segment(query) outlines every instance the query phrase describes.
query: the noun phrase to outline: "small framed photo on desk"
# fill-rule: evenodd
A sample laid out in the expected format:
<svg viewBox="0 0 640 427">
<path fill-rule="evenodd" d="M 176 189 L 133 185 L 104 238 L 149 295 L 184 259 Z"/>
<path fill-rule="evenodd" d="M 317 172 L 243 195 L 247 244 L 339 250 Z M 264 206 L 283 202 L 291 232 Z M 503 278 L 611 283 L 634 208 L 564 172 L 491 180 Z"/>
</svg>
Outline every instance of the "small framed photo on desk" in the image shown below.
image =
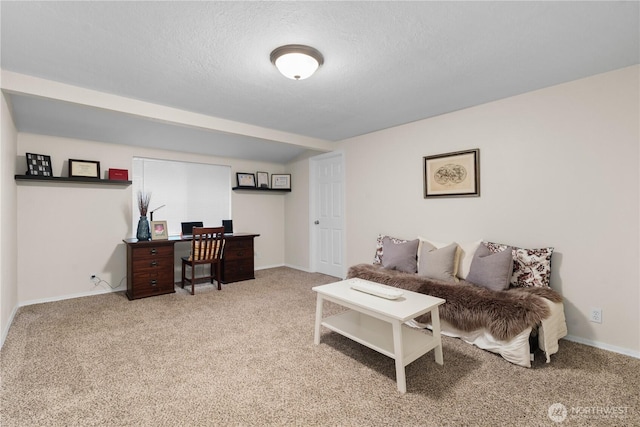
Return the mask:
<svg viewBox="0 0 640 427">
<path fill-rule="evenodd" d="M 167 222 L 165 221 L 151 221 L 151 240 L 168 240 Z"/>
</svg>

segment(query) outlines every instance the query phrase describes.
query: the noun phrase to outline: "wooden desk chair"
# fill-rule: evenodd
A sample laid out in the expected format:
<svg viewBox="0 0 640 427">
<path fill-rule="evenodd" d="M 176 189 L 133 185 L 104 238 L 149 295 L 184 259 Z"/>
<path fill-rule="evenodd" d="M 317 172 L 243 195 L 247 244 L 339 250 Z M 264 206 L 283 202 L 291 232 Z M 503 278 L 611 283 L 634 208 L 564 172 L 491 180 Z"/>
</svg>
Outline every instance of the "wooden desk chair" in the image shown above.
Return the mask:
<svg viewBox="0 0 640 427">
<path fill-rule="evenodd" d="M 197 278 L 198 279 L 210 279 L 213 285 L 214 277 L 218 284 L 218 290 L 221 290 L 220 275 L 222 262 L 221 262 L 224 243 L 224 227 L 206 228 L 208 227 L 193 227 L 193 239 L 191 243 L 191 253 L 189 257 L 182 257 L 182 278 L 181 285 L 183 289 L 185 285 L 185 281 L 191 282 L 191 294 L 194 295 L 195 277 L 195 265 L 201 265 L 210 264 L 211 268 L 210 275 Z M 188 265 L 191 269 L 191 274 L 190 279 L 186 277 L 186 268 Z"/>
</svg>

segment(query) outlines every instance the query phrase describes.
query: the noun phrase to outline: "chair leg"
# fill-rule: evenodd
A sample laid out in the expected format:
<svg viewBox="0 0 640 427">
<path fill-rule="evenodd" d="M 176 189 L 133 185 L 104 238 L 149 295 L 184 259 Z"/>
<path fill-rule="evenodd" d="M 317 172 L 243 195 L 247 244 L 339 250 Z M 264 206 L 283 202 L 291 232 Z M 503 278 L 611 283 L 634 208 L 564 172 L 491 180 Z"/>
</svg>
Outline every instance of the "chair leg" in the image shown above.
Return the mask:
<svg viewBox="0 0 640 427">
<path fill-rule="evenodd" d="M 220 267 L 219 263 L 216 263 L 215 266 L 215 272 L 216 280 L 218 284 L 218 290 L 221 290 L 220 273 Z"/>
<path fill-rule="evenodd" d="M 182 264 L 182 270 L 181 281 L 181 285 L 182 289 L 184 289 L 185 283 L 185 275 L 186 263 L 183 259 Z"/>
<path fill-rule="evenodd" d="M 210 266 L 210 272 L 211 280 L 211 284 L 215 283 L 214 282 L 214 264 L 213 262 Z"/>
<path fill-rule="evenodd" d="M 195 265 L 191 265 L 191 295 L 194 295 L 195 283 Z"/>
</svg>

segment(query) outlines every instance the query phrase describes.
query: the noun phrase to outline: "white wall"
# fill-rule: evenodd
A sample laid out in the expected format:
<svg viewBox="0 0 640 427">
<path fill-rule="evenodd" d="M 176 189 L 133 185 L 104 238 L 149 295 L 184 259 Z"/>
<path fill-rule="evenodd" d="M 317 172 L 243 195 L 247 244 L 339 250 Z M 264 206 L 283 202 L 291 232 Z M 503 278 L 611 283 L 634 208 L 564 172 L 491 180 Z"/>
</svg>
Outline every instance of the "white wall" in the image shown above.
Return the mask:
<svg viewBox="0 0 640 427">
<path fill-rule="evenodd" d="M 14 160 L 16 156 L 16 149 L 17 133 L 4 94 L 1 95 L 0 124 L 1 131 L 0 143 L 0 233 L 0 348 L 4 342 L 17 307 L 18 298 L 17 277 L 17 233 L 15 225 L 17 220 L 17 194 L 14 179 Z"/>
<path fill-rule="evenodd" d="M 569 334 L 576 340 L 640 357 L 639 196 L 639 67 L 635 66 L 342 141 L 346 164 L 347 265 L 372 262 L 376 235 L 383 233 L 403 238 L 428 237 L 440 241 L 469 241 L 480 238 L 527 248 L 554 246 L 552 286 L 564 295 Z M 481 180 L 481 198 L 423 199 L 423 156 L 474 148 L 480 148 Z M 591 307 L 602 308 L 603 324 L 588 321 Z"/>
<path fill-rule="evenodd" d="M 49 183 L 20 183 L 17 187 L 17 232 L 20 237 L 18 245 L 18 298 L 21 305 L 30 303 L 110 291 L 107 285 L 94 286 L 88 279 L 93 272 L 119 290 L 126 289 L 126 248 L 121 239 L 135 236 L 135 230 L 131 229 L 132 202 L 131 187 Z M 132 160 L 135 156 L 205 163 L 230 165 L 234 183 L 236 172 L 267 171 L 271 173 L 282 173 L 285 166 L 273 164 L 237 160 L 65 138 L 18 133 L 17 156 L 13 154 L 11 168 L 20 174 L 24 173 L 26 152 L 51 155 L 54 176 L 67 176 L 67 159 L 72 158 L 101 161 L 101 169 L 116 168 L 129 169 L 131 178 Z M 265 194 L 232 192 L 232 214 L 235 232 L 253 232 L 261 234 L 255 239 L 256 269 L 284 265 L 284 197 L 280 194 Z M 188 244 L 176 244 L 176 258 L 188 252 Z M 160 210 L 153 219 L 163 220 Z M 180 264 L 176 263 L 176 277 L 179 277 Z"/>
<path fill-rule="evenodd" d="M 292 177 L 292 192 L 286 195 L 285 212 L 285 235 L 286 265 L 298 269 L 306 271 L 310 271 L 310 255 L 309 251 L 310 239 L 310 228 L 311 222 L 315 219 L 310 217 L 309 180 L 309 155 L 303 155 L 294 161 L 290 162 L 287 166 L 287 173 L 291 173 Z"/>
</svg>

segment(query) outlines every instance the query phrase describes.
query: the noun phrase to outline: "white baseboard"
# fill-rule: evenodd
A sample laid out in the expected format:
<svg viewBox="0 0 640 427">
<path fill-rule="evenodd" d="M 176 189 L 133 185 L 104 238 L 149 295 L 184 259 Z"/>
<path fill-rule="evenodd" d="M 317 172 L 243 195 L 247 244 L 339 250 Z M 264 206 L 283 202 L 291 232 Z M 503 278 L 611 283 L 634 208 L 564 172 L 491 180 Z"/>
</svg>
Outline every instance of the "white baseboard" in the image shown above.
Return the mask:
<svg viewBox="0 0 640 427">
<path fill-rule="evenodd" d="M 290 268 L 302 271 L 309 273 L 315 273 L 315 271 L 313 271 L 307 268 L 293 265 L 288 264 L 284 264 L 284 266 Z"/>
<path fill-rule="evenodd" d="M 16 314 L 20 307 L 43 303 L 58 301 L 77 298 L 114 292 L 118 292 L 124 290 L 119 287 L 114 289 L 107 289 L 101 288 L 97 290 L 80 293 L 53 297 L 34 300 L 30 300 L 19 303 L 14 307 L 0 338 L 0 349 L 3 346 L 10 328 L 13 323 Z"/>
<path fill-rule="evenodd" d="M 126 288 L 122 287 L 123 288 L 117 287 L 119 288 L 109 289 L 102 288 L 97 290 L 79 293 L 53 297 L 34 300 L 25 301 L 19 304 L 19 307 L 42 303 L 52 302 L 83 297 L 123 291 Z"/>
<path fill-rule="evenodd" d="M 268 269 L 280 267 L 286 266 L 283 264 L 275 264 L 277 265 L 272 265 L 256 267 L 254 269 L 255 271 Z"/>
<path fill-rule="evenodd" d="M 6 326 L 2 332 L 2 335 L 0 339 L 0 350 L 3 346 L 5 341 L 8 334 L 10 328 L 14 320 L 14 318 L 17 312 L 19 307 L 16 305 L 13 309 L 9 318 Z"/>
<path fill-rule="evenodd" d="M 629 349 L 611 345 L 604 343 L 578 337 L 570 335 L 568 335 L 563 338 L 565 339 L 574 342 L 605 350 L 621 354 L 640 359 L 640 352 Z"/>
</svg>

